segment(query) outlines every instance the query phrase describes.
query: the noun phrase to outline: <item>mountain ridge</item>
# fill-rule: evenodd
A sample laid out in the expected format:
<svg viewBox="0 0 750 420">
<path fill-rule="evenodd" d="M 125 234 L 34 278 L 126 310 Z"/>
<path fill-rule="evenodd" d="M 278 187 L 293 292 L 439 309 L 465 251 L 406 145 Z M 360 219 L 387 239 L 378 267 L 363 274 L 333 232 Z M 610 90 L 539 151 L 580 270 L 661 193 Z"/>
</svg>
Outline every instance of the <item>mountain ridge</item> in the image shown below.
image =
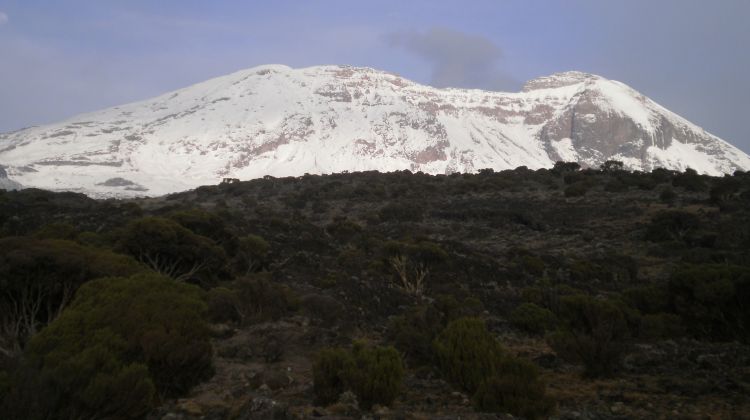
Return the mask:
<svg viewBox="0 0 750 420">
<path fill-rule="evenodd" d="M 159 195 L 215 183 L 224 177 L 249 178 L 370 170 L 389 171 L 405 169 L 430 173 L 473 172 L 483 168 L 550 167 L 557 160 L 576 161 L 585 166 L 597 166 L 607 159 L 622 160 L 628 169 L 647 170 L 657 167 L 679 170 L 689 167 L 711 175 L 750 169 L 750 156 L 665 108 L 624 84 L 585 72 L 564 72 L 529 80 L 519 92 L 497 92 L 424 86 L 391 73 L 368 68 L 344 66 L 320 66 L 297 69 L 282 65 L 264 65 L 236 72 L 142 101 L 75 116 L 62 122 L 0 134 L 0 165 L 6 166 L 9 177 L 24 185 L 55 190 L 74 190 L 97 196 Z"/>
</svg>

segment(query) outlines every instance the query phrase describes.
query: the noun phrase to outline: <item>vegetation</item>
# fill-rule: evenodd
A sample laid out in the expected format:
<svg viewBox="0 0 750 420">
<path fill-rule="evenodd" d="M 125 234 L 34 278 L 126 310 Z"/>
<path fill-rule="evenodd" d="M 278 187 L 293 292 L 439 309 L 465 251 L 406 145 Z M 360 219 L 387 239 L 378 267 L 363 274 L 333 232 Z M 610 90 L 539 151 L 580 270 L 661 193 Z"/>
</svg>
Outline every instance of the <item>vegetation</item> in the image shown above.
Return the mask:
<svg viewBox="0 0 750 420">
<path fill-rule="evenodd" d="M 626 171 L 614 160 L 596 170 L 562 162 L 549 169 L 483 170 L 476 174 L 429 175 L 405 171 L 383 174 L 374 172 L 263 179 L 201 188 L 183 193 L 142 200 L 94 200 L 78 194 L 27 190 L 0 193 L 0 418 L 145 418 L 149 417 L 286 418 L 301 413 L 334 417 L 382 416 L 387 404 L 393 417 L 454 415 L 471 419 L 475 410 L 541 419 L 559 410 L 560 417 L 694 417 L 738 418 L 750 409 L 747 397 L 750 358 L 747 305 L 750 252 L 750 176 L 742 172 L 719 178 L 659 169 L 647 173 Z"/>
<path fill-rule="evenodd" d="M 322 350 L 318 355 L 313 365 L 314 387 L 316 396 L 322 404 L 329 404 L 336 401 L 342 393 L 348 390 L 354 392 L 361 407 L 368 409 L 375 404 L 390 405 L 400 393 L 404 372 L 402 360 L 398 352 L 393 347 L 370 347 L 361 342 L 355 342 L 352 349 L 348 351 L 340 348 Z"/>
<path fill-rule="evenodd" d="M 52 413 L 61 418 L 111 417 L 128 418 L 139 418 L 152 409 L 159 395 L 170 396 L 182 394 L 212 374 L 212 354 L 207 327 L 202 317 L 205 309 L 201 291 L 193 286 L 182 285 L 156 274 L 139 274 L 134 276 L 105 278 L 91 281 L 81 287 L 71 305 L 60 317 L 31 339 L 25 350 L 26 355 L 33 368 L 38 370 L 43 382 L 42 387 L 51 390 L 55 398 L 51 405 Z"/>
</svg>

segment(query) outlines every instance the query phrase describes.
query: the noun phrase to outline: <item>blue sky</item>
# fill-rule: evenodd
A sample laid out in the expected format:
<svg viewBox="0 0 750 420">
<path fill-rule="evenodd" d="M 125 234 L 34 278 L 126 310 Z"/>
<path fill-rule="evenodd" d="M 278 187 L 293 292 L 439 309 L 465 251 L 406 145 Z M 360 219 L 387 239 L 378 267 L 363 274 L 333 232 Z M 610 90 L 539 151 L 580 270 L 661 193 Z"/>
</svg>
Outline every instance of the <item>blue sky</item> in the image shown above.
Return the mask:
<svg viewBox="0 0 750 420">
<path fill-rule="evenodd" d="M 384 69 L 425 84 L 505 90 L 517 90 L 524 80 L 560 71 L 582 70 L 625 82 L 674 111 L 750 153 L 750 140 L 745 121 L 750 111 L 750 1 L 740 0 L 492 0 L 460 1 L 422 0 L 399 1 L 279 0 L 272 1 L 112 0 L 0 0 L 0 132 L 54 121 L 83 112 L 145 98 L 240 69 L 267 63 L 279 63 L 297 67 L 321 64 L 347 64 Z"/>
</svg>

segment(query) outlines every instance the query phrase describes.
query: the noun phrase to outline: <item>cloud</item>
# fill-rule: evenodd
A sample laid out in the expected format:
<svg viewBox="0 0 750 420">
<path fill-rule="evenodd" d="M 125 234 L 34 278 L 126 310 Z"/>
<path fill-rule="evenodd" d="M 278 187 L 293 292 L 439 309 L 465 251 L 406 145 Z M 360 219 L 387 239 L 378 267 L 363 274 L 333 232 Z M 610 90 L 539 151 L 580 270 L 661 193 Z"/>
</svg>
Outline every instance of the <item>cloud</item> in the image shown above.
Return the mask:
<svg viewBox="0 0 750 420">
<path fill-rule="evenodd" d="M 4 25 L 4 24 L 8 23 L 9 19 L 8 15 L 5 13 L 1 11 L 0 12 L 0 26 Z"/>
<path fill-rule="evenodd" d="M 385 39 L 390 46 L 402 48 L 429 62 L 432 66 L 432 75 L 430 84 L 437 87 L 479 88 L 493 90 L 503 90 L 516 88 L 518 84 L 502 67 L 503 52 L 501 48 L 488 38 L 464 33 L 444 28 L 433 28 L 423 33 L 411 32 L 397 32 L 386 35 Z"/>
</svg>

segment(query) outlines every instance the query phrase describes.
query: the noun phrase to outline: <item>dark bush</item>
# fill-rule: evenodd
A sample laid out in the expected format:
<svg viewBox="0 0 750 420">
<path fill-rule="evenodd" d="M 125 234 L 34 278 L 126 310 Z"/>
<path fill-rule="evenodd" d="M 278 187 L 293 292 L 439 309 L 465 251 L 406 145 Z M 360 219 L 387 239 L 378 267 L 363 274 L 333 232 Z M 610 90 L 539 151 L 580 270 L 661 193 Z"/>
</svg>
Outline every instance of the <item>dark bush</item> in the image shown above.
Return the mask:
<svg viewBox="0 0 750 420">
<path fill-rule="evenodd" d="M 565 197 L 578 197 L 583 196 L 587 193 L 589 189 L 589 185 L 585 182 L 577 182 L 565 188 L 564 193 Z"/>
<path fill-rule="evenodd" d="M 227 259 L 224 251 L 209 238 L 196 234 L 172 220 L 158 217 L 145 217 L 129 223 L 122 232 L 117 246 L 118 250 L 131 255 L 154 270 L 160 273 L 181 281 L 191 281 L 205 286 L 215 283 L 218 279 L 226 277 L 226 268 Z"/>
<path fill-rule="evenodd" d="M 667 292 L 671 299 L 671 304 L 675 313 L 681 317 L 689 332 L 695 336 L 717 340 L 729 340 L 736 339 L 746 342 L 750 339 L 750 306 L 746 303 L 750 301 L 750 267 L 717 264 L 690 266 L 677 270 L 670 278 Z"/>
<path fill-rule="evenodd" d="M 400 393 L 404 374 L 403 363 L 399 353 L 392 347 L 368 347 L 361 343 L 355 343 L 352 353 L 353 363 L 345 373 L 345 381 L 349 384 L 349 388 L 355 393 L 362 408 L 369 409 L 375 404 L 390 405 Z"/>
<path fill-rule="evenodd" d="M 431 366 L 435 361 L 432 343 L 445 326 L 445 315 L 432 305 L 423 305 L 414 308 L 404 315 L 393 318 L 388 326 L 388 338 L 398 349 L 404 353 L 408 362 L 414 366 Z"/>
<path fill-rule="evenodd" d="M 511 313 L 510 318 L 511 323 L 518 328 L 534 334 L 541 334 L 556 327 L 557 320 L 554 314 L 550 310 L 541 307 L 533 303 L 524 303 L 520 305 Z"/>
<path fill-rule="evenodd" d="M 0 324 L 3 328 L 0 334 L 0 349 L 12 352 L 18 352 L 27 339 L 56 318 L 70 301 L 78 288 L 87 281 L 103 276 L 126 276 L 147 270 L 131 258 L 104 250 L 83 246 L 73 242 L 61 240 L 42 240 L 25 237 L 9 237 L 0 239 L 0 288 L 3 292 L 0 296 Z"/>
<path fill-rule="evenodd" d="M 678 210 L 662 211 L 654 216 L 646 229 L 645 239 L 653 242 L 676 241 L 685 241 L 689 240 L 691 236 L 700 226 L 700 219 L 694 214 Z"/>
<path fill-rule="evenodd" d="M 270 249 L 270 245 L 266 240 L 259 236 L 250 234 L 239 238 L 237 244 L 235 255 L 233 258 L 234 271 L 239 274 L 244 275 L 260 271 L 268 266 L 268 256 Z"/>
<path fill-rule="evenodd" d="M 476 409 L 483 412 L 508 413 L 528 419 L 546 418 L 555 411 L 555 401 L 550 397 L 546 395 L 546 386 L 540 379 L 536 366 L 525 360 L 514 357 L 506 357 L 501 362 L 497 373 L 482 383 L 473 397 L 473 402 Z"/>
<path fill-rule="evenodd" d="M 140 417 L 148 411 L 156 400 L 156 392 L 166 396 L 180 395 L 212 374 L 212 353 L 207 327 L 202 317 L 205 309 L 201 291 L 195 287 L 177 283 L 167 278 L 154 274 L 143 274 L 125 278 L 106 278 L 92 281 L 82 286 L 73 302 L 63 315 L 30 341 L 26 353 L 33 364 L 41 369 L 42 376 L 60 395 L 54 411 L 63 418 L 123 418 Z"/>
<path fill-rule="evenodd" d="M 558 316 L 562 323 L 561 328 L 548 336 L 549 344 L 559 356 L 569 361 L 583 364 L 585 368 L 585 375 L 590 377 L 609 376 L 616 371 L 627 348 L 627 339 L 629 335 L 625 315 L 617 304 L 609 300 L 599 299 L 584 295 L 563 296 L 560 300 L 560 312 Z"/>
<path fill-rule="evenodd" d="M 236 309 L 241 323 L 246 324 L 271 320 L 277 320 L 288 313 L 296 310 L 299 306 L 299 302 L 295 294 L 288 288 L 273 282 L 269 273 L 258 273 L 233 281 L 230 288 L 236 296 Z"/>
<path fill-rule="evenodd" d="M 212 239 L 218 245 L 224 248 L 225 252 L 229 255 L 234 255 L 238 244 L 236 235 L 231 231 L 224 218 L 215 213 L 210 213 L 202 209 L 194 208 L 194 209 L 175 211 L 168 214 L 167 217 L 196 234 Z"/>
<path fill-rule="evenodd" d="M 33 235 L 35 238 L 42 239 L 57 239 L 74 241 L 78 235 L 78 231 L 74 226 L 69 223 L 62 222 L 58 222 L 45 225 L 39 228 Z"/>
<path fill-rule="evenodd" d="M 704 176 L 699 175 L 694 169 L 687 168 L 684 173 L 676 174 L 672 180 L 672 185 L 676 187 L 681 187 L 690 192 L 701 192 L 706 190 L 707 186 Z"/>
<path fill-rule="evenodd" d="M 238 308 L 240 304 L 239 298 L 235 292 L 225 287 L 216 287 L 208 291 L 207 296 L 207 318 L 213 322 L 240 322 L 241 318 L 238 312 Z"/>
<path fill-rule="evenodd" d="M 447 325 L 451 321 L 462 317 L 475 316 L 479 315 L 483 310 L 481 302 L 474 298 L 467 298 L 462 301 L 457 300 L 454 296 L 446 295 L 441 295 L 436 297 L 435 301 L 431 304 L 420 305 L 412 308 L 403 315 L 394 317 L 389 324 L 387 334 L 390 341 L 405 355 L 408 362 L 415 366 L 430 366 L 436 363 L 433 341 Z"/>
<path fill-rule="evenodd" d="M 313 365 L 313 389 L 317 403 L 327 405 L 337 401 L 340 395 L 348 389 L 344 379 L 344 374 L 350 367 L 353 362 L 350 352 L 345 349 L 339 348 L 322 349 L 316 356 Z"/>
<path fill-rule="evenodd" d="M 395 222 L 422 222 L 424 215 L 424 209 L 418 203 L 394 202 L 386 205 L 379 210 L 379 217 L 381 221 L 386 222 L 392 221 Z"/>
<path fill-rule="evenodd" d="M 357 341 L 351 351 L 340 349 L 326 349 L 318 353 L 313 366 L 314 390 L 317 400 L 323 404 L 329 404 L 336 401 L 341 393 L 348 390 L 354 392 L 361 407 L 368 410 L 375 404 L 390 405 L 400 393 L 404 374 L 403 365 L 399 354 L 393 347 L 369 347 Z"/>
<path fill-rule="evenodd" d="M 677 198 L 677 195 L 672 188 L 667 187 L 663 189 L 660 193 L 659 198 L 663 203 L 669 204 L 673 204 Z"/>
<path fill-rule="evenodd" d="M 484 381 L 496 371 L 502 359 L 505 355 L 505 352 L 497 341 L 488 331 L 484 322 L 476 318 L 461 318 L 450 323 L 434 342 L 435 351 L 440 368 L 447 380 L 454 383 L 464 390 L 473 394 Z"/>
</svg>

